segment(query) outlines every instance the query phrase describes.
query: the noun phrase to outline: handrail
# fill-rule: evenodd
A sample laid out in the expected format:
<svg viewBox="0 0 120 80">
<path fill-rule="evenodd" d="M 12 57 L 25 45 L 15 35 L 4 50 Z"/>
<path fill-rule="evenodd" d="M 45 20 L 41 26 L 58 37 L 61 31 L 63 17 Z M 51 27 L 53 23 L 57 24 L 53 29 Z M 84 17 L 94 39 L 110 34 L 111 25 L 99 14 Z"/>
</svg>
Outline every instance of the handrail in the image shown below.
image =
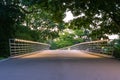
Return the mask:
<svg viewBox="0 0 120 80">
<path fill-rule="evenodd" d="M 84 42 L 70 46 L 62 48 L 59 49 L 62 50 L 67 50 L 65 49 L 72 50 L 76 50 L 74 49 L 81 50 L 85 50 L 91 52 L 104 53 L 111 55 L 113 54 L 113 48 L 111 44 L 108 43 L 111 41 L 107 40 L 100 40 L 96 41 Z"/>
<path fill-rule="evenodd" d="M 108 42 L 110 40 L 97 40 L 99 41 L 94 41 L 86 42 L 82 42 L 74 45 L 61 48 L 60 49 L 68 48 L 80 45 L 85 44 L 95 43 L 104 42 Z"/>
<path fill-rule="evenodd" d="M 49 44 L 37 42 L 28 40 L 16 39 L 9 39 L 12 40 L 20 42 L 33 43 L 46 45 L 51 46 Z"/>
<path fill-rule="evenodd" d="M 95 41 L 85 42 L 83 42 L 75 45 L 83 44 L 94 43 L 106 42 L 110 41 L 108 40 L 99 40 Z"/>
<path fill-rule="evenodd" d="M 10 55 L 20 54 L 33 52 L 43 50 L 51 48 L 50 47 L 50 45 L 45 43 L 42 43 L 33 41 L 18 39 L 9 39 Z"/>
</svg>

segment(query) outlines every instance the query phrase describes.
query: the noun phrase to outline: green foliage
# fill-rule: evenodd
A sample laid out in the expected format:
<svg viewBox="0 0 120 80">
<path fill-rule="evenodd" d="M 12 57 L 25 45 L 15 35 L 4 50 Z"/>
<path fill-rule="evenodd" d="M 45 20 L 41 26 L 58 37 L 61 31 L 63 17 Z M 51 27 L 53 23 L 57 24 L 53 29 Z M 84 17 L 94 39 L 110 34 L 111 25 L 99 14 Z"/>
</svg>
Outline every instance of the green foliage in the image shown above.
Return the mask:
<svg viewBox="0 0 120 80">
<path fill-rule="evenodd" d="M 21 39 L 30 40 L 37 41 L 39 38 L 39 33 L 38 35 L 37 31 L 32 30 L 28 27 L 26 26 L 20 25 L 16 27 L 15 36 L 15 38 Z"/>
<path fill-rule="evenodd" d="M 64 29 L 64 27 L 63 23 L 57 23 L 51 19 L 51 15 L 53 14 L 49 14 L 51 13 L 45 11 L 45 10 L 40 9 L 42 8 L 37 8 L 40 6 L 36 5 L 34 6 L 32 6 L 36 8 L 37 12 L 35 13 L 30 14 L 26 15 L 25 22 L 27 26 L 29 26 L 34 30 L 38 32 L 39 32 L 40 36 L 39 34 L 39 41 L 41 41 L 42 42 L 51 40 L 57 37 L 58 37 L 59 30 L 60 31 Z M 32 20 L 31 18 L 32 16 Z"/>
<path fill-rule="evenodd" d="M 120 60 L 120 39 L 115 39 L 117 40 L 114 40 L 110 43 L 112 43 L 114 48 L 113 55 L 115 58 L 119 58 Z"/>
<path fill-rule="evenodd" d="M 0 60 L 4 59 L 4 57 L 0 57 Z"/>
<path fill-rule="evenodd" d="M 83 27 L 87 29 L 91 30 L 91 36 L 95 36 L 95 34 L 98 35 L 98 38 L 105 37 L 105 34 L 112 34 L 112 33 L 116 34 L 120 32 L 120 25 L 119 27 L 120 23 L 120 1 L 118 0 L 48 0 L 50 1 L 46 0 L 42 1 L 43 0 L 39 0 L 37 0 L 42 2 L 38 3 L 39 6 L 40 4 L 41 9 L 50 13 L 51 15 L 52 13 L 51 19 L 58 22 L 61 22 L 65 15 L 65 11 L 71 11 L 74 16 L 80 16 L 81 14 L 85 14 L 82 16 L 77 18 L 70 22 L 71 25 L 70 28 L 75 29 L 81 29 L 79 28 Z"/>
<path fill-rule="evenodd" d="M 54 40 L 51 44 L 51 49 L 61 48 L 73 45 L 78 43 L 83 42 L 83 41 L 82 37 L 84 33 L 83 32 L 82 30 L 76 30 L 66 29 L 64 30 L 59 33 L 59 37 L 55 39 Z"/>
</svg>

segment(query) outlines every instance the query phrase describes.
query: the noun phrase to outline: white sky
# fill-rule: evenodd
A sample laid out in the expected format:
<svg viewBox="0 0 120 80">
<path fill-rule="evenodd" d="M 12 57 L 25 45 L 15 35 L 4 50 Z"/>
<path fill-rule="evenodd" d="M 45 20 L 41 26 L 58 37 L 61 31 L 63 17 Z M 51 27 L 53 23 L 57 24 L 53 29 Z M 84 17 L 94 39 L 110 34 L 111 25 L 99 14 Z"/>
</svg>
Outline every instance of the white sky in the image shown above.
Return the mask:
<svg viewBox="0 0 120 80">
<path fill-rule="evenodd" d="M 72 13 L 70 12 L 72 11 L 68 11 L 67 13 L 66 11 L 66 17 L 62 20 L 65 22 L 70 22 L 68 21 L 73 20 L 73 18 L 74 18 Z"/>
<path fill-rule="evenodd" d="M 64 14 L 66 14 L 66 17 L 62 20 L 65 22 L 69 22 L 71 20 L 76 19 L 76 18 L 85 16 L 86 15 L 82 13 L 78 16 L 73 16 L 72 12 L 70 11 L 68 11 Z"/>
<path fill-rule="evenodd" d="M 108 35 L 109 39 L 118 39 L 120 37 L 117 35 Z"/>
</svg>

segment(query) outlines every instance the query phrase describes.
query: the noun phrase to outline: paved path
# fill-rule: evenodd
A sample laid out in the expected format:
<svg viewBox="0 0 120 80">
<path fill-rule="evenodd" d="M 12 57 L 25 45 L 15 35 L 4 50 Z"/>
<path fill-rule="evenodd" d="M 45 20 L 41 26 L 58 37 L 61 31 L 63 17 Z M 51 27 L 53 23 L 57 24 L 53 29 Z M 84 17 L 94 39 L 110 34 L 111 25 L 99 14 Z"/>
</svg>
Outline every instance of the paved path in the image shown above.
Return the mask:
<svg viewBox="0 0 120 80">
<path fill-rule="evenodd" d="M 45 51 L 39 52 L 35 54 L 33 54 L 22 56 L 18 56 L 2 62 L 0 62 L 0 80 L 120 80 L 120 62 L 117 60 L 112 59 L 98 56 L 88 54 L 82 51 L 75 51 L 77 50 L 67 51 L 63 50 L 61 51 L 57 50 L 55 51 L 47 50 Z"/>
</svg>

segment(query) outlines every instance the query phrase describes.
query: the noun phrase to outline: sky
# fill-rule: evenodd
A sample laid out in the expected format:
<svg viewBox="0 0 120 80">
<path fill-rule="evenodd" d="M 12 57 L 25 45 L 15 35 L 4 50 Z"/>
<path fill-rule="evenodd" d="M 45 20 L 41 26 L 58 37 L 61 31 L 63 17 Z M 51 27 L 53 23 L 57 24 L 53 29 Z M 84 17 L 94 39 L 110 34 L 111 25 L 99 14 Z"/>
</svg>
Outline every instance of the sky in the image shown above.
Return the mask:
<svg viewBox="0 0 120 80">
<path fill-rule="evenodd" d="M 67 13 L 66 11 L 66 17 L 62 20 L 65 22 L 69 22 L 69 21 L 74 19 L 75 18 L 77 17 L 74 17 L 72 13 L 70 12 L 72 11 L 68 11 Z M 107 35 L 109 39 L 118 39 L 120 37 L 118 35 L 114 34 L 110 35 Z"/>
<path fill-rule="evenodd" d="M 108 35 L 109 39 L 118 39 L 119 37 L 120 36 L 114 34 L 112 35 Z"/>
<path fill-rule="evenodd" d="M 66 17 L 62 20 L 65 22 L 69 22 L 69 21 L 74 19 L 73 14 L 72 15 L 71 11 L 67 11 L 69 12 L 66 12 Z"/>
</svg>

